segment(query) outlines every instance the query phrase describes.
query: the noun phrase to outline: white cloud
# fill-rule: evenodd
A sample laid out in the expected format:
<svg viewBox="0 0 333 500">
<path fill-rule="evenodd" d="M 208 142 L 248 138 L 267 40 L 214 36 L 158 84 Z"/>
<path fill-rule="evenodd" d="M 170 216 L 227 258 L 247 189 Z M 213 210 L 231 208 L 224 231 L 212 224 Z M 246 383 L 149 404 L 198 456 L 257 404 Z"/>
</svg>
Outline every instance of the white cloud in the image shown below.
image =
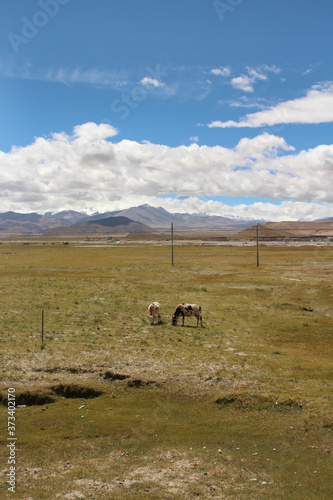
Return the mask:
<svg viewBox="0 0 333 500">
<path fill-rule="evenodd" d="M 256 159 L 261 158 L 276 157 L 279 150 L 284 151 L 293 151 L 296 149 L 293 147 L 288 145 L 285 140 L 281 137 L 264 133 L 265 134 L 259 135 L 252 139 L 246 138 L 242 138 L 236 146 L 235 151 L 241 153 L 243 157 L 248 158 L 254 158 Z"/>
<path fill-rule="evenodd" d="M 103 70 L 96 68 L 90 68 L 84 69 L 80 67 L 70 68 L 61 67 L 55 68 L 35 68 L 29 64 L 21 68 L 18 73 L 16 68 L 6 68 L 6 70 L 0 65 L 0 74 L 12 78 L 18 78 L 26 80 L 33 80 L 49 82 L 58 82 L 66 85 L 79 84 L 85 84 L 104 87 L 105 86 L 110 86 L 114 89 L 122 89 L 137 84 L 137 75 L 133 69 Z M 165 74 L 158 65 L 154 68 L 146 67 L 148 75 L 141 79 L 139 83 L 145 87 L 154 88 L 158 88 L 165 87 L 165 84 L 158 79 Z"/>
<path fill-rule="evenodd" d="M 194 143 L 187 146 L 172 147 L 148 142 L 140 143 L 128 140 L 117 142 L 110 140 L 118 134 L 115 128 L 107 124 L 86 123 L 75 127 L 72 135 L 56 133 L 47 138 L 39 137 L 29 146 L 13 149 L 8 153 L 0 152 L 0 167 L 2 174 L 0 193 L 0 211 L 13 210 L 25 212 L 30 211 L 44 212 L 48 210 L 75 209 L 88 206 L 100 211 L 122 208 L 129 204 L 148 203 L 156 197 L 173 193 L 188 196 L 244 196 L 265 198 L 273 200 L 287 200 L 302 203 L 333 203 L 333 145 L 323 145 L 296 153 L 293 147 L 281 137 L 265 133 L 252 138 L 242 138 L 234 148 L 200 146 Z"/>
<path fill-rule="evenodd" d="M 265 109 L 267 105 L 267 100 L 263 98 L 253 99 L 249 99 L 247 96 L 243 96 L 237 100 L 232 100 L 227 102 L 231 107 L 235 107 L 254 108 Z M 220 103 L 223 104 L 222 100 Z"/>
<path fill-rule="evenodd" d="M 18 78 L 26 80 L 31 80 L 49 82 L 58 82 L 66 85 L 81 84 L 86 84 L 98 86 L 110 86 L 115 89 L 122 88 L 128 84 L 130 79 L 130 72 L 125 70 L 116 70 L 114 71 L 102 70 L 95 68 L 84 69 L 79 67 L 73 68 L 66 68 L 62 67 L 54 68 L 36 68 L 29 64 L 18 69 L 7 67 L 5 71 L 0 65 L 0 73 L 5 76 L 11 78 Z"/>
<path fill-rule="evenodd" d="M 99 125 L 93 122 L 90 122 L 80 125 L 74 127 L 74 135 L 75 137 L 92 143 L 97 140 L 101 140 L 116 136 L 118 134 L 118 130 L 112 126 L 108 124 L 103 123 Z"/>
<path fill-rule="evenodd" d="M 204 213 L 208 215 L 216 215 L 224 217 L 244 219 L 261 219 L 273 221 L 290 220 L 288 221 L 307 220 L 313 220 L 333 216 L 333 207 L 331 204 L 319 203 L 311 203 L 288 201 L 284 201 L 277 204 L 263 201 L 246 204 L 229 205 L 215 200 L 211 200 L 205 201 L 194 196 L 191 196 L 185 199 L 171 197 L 162 199 L 158 198 L 150 199 L 142 202 L 156 207 L 160 206 L 172 213 Z"/>
<path fill-rule="evenodd" d="M 282 102 L 265 110 L 250 114 L 248 114 L 238 122 L 231 120 L 225 122 L 215 121 L 207 125 L 211 128 L 218 127 L 224 128 L 231 127 L 241 128 L 246 127 L 255 128 L 265 126 L 271 126 L 279 124 L 297 123 L 310 124 L 329 122 L 333 122 L 333 82 L 328 82 L 311 87 L 306 96 L 292 100 Z"/>
<path fill-rule="evenodd" d="M 254 92 L 254 84 L 259 80 L 267 80 L 268 78 L 267 73 L 272 72 L 276 74 L 280 72 L 280 69 L 276 68 L 276 66 L 261 65 L 260 67 L 256 68 L 247 67 L 247 74 L 243 74 L 237 77 L 231 78 L 231 85 L 235 88 L 241 90 L 245 92 Z"/>
<path fill-rule="evenodd" d="M 145 76 L 140 82 L 143 86 L 150 88 L 152 87 L 157 88 L 164 87 L 165 85 L 164 83 L 154 78 Z"/>
<path fill-rule="evenodd" d="M 246 67 L 247 73 L 232 77 L 230 81 L 233 88 L 241 90 L 245 92 L 254 92 L 254 84 L 259 80 L 268 80 L 268 73 L 273 73 L 278 74 L 281 70 L 273 65 L 271 66 L 264 64 L 254 68 L 250 67 Z M 231 76 L 232 72 L 230 67 L 221 67 L 219 68 L 215 68 L 210 71 L 211 74 L 218 76 L 228 77 Z"/>
<path fill-rule="evenodd" d="M 251 78 L 247 75 L 243 75 L 241 76 L 232 78 L 231 83 L 233 87 L 242 90 L 246 92 L 254 92 L 254 88 L 252 84 L 253 84 L 255 80 Z"/>
<path fill-rule="evenodd" d="M 318 63 L 314 64 L 310 64 L 308 68 L 308 69 L 303 72 L 302 73 L 303 77 L 305 75 L 308 75 L 312 73 L 316 70 L 322 66 L 322 64 L 321 63 Z"/>
<path fill-rule="evenodd" d="M 230 67 L 219 67 L 221 68 L 216 68 L 211 70 L 211 74 L 219 76 L 227 77 L 230 76 L 231 72 L 231 71 Z"/>
</svg>

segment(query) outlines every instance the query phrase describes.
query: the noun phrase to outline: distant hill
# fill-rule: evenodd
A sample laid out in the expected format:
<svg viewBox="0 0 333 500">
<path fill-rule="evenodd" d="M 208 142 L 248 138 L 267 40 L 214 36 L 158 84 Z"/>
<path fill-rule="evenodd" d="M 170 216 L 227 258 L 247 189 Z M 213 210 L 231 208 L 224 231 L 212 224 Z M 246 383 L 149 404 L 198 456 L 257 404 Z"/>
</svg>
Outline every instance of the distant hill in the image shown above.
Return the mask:
<svg viewBox="0 0 333 500">
<path fill-rule="evenodd" d="M 261 225 L 259 223 L 259 238 L 286 239 L 294 237 L 321 237 L 333 236 L 333 222 L 305 222 L 283 221 L 281 222 L 268 222 Z M 234 235 L 233 239 L 247 240 L 256 239 L 257 235 L 257 225 L 254 225 L 243 230 Z"/>
<path fill-rule="evenodd" d="M 260 225 L 259 223 L 259 229 L 258 236 L 261 240 L 262 238 L 283 239 L 289 239 L 292 235 L 286 231 L 279 230 L 266 227 L 266 225 Z M 246 240 L 253 240 L 257 238 L 257 227 L 258 225 L 254 225 L 243 230 L 233 236 L 233 239 Z"/>
<path fill-rule="evenodd" d="M 85 221 L 76 223 L 70 226 L 60 226 L 54 229 L 49 230 L 43 234 L 47 237 L 54 236 L 65 236 L 69 237 L 95 235 L 112 235 L 127 234 L 132 232 L 143 233 L 154 231 L 153 229 L 146 225 L 134 221 L 125 217 L 110 217 L 103 219 L 91 220 L 89 219 Z"/>
<path fill-rule="evenodd" d="M 117 213 L 117 216 L 123 216 L 128 217 L 132 219 L 155 228 L 155 229 L 159 230 L 167 228 L 169 229 L 172 221 L 174 220 L 174 214 L 172 214 L 160 207 L 156 208 L 149 205 L 142 205 L 137 207 L 132 207 Z"/>
<path fill-rule="evenodd" d="M 102 234 L 106 235 L 121 234 L 126 234 L 132 232 L 150 232 L 154 230 L 146 225 L 139 222 L 134 221 L 126 217 L 120 216 L 115 216 L 113 217 L 109 217 L 104 219 L 92 220 L 77 223 L 71 226 L 71 228 L 80 232 L 84 234 Z"/>
<path fill-rule="evenodd" d="M 278 230 L 286 231 L 290 234 L 297 236 L 333 236 L 333 221 L 324 221 L 320 222 L 316 221 L 312 222 L 290 221 L 282 221 L 280 222 L 269 222 L 265 223 L 263 227 Z"/>
<path fill-rule="evenodd" d="M 127 217 L 119 216 L 114 216 L 110 217 L 93 221 L 89 220 L 84 223 L 84 222 L 76 224 L 74 225 L 78 227 L 78 224 L 84 225 L 83 224 L 93 225 L 91 224 L 98 224 L 104 226 L 113 228 L 115 227 L 122 226 L 126 226 L 131 224 L 135 222 L 132 219 L 131 219 Z M 144 225 L 136 222 L 134 223 L 139 224 L 140 227 Z"/>
<path fill-rule="evenodd" d="M 44 216 L 36 213 L 17 213 L 12 211 L 8 211 L 8 212 L 0 214 L 0 220 L 2 221 L 29 222 L 33 223 L 37 223 L 44 219 Z"/>
<path fill-rule="evenodd" d="M 318 219 L 313 222 L 333 222 L 333 217 L 327 217 L 329 218 Z"/>
<path fill-rule="evenodd" d="M 0 235 L 4 236 L 17 235 L 41 234 L 49 229 L 59 226 L 59 222 L 52 220 L 45 216 L 34 213 L 17 213 L 12 211 L 0 214 Z"/>
</svg>

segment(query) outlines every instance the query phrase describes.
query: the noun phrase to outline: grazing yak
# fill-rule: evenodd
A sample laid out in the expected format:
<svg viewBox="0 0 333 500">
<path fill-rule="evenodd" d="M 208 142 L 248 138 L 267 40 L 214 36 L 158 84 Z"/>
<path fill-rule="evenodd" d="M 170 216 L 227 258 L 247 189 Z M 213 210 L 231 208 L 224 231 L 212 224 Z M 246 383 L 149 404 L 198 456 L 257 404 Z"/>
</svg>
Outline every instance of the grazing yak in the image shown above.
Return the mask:
<svg viewBox="0 0 333 500">
<path fill-rule="evenodd" d="M 197 319 L 197 327 L 199 323 L 199 320 L 202 328 L 202 323 L 201 306 L 194 304 L 183 304 L 185 303 L 177 305 L 176 309 L 172 317 L 172 321 L 171 324 L 175 326 L 177 325 L 177 321 L 180 316 L 182 316 L 182 326 L 184 326 L 184 320 L 185 316 L 195 316 Z"/>
<path fill-rule="evenodd" d="M 161 319 L 160 312 L 160 304 L 157 302 L 152 302 L 148 307 L 148 315 L 150 323 L 152 326 L 154 323 L 155 317 L 157 317 L 157 324 L 160 323 Z"/>
</svg>

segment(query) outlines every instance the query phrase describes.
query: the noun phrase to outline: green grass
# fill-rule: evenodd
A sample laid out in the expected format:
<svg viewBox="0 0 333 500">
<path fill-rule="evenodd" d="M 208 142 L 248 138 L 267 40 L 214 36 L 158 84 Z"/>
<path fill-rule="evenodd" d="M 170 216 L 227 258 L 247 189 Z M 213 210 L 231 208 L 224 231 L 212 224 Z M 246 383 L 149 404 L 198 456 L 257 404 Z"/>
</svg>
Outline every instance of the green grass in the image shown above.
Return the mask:
<svg viewBox="0 0 333 500">
<path fill-rule="evenodd" d="M 1 393 L 3 404 L 0 410 L 2 445 L 6 444 L 7 413 L 5 404 L 7 387 L 15 387 L 18 404 L 29 405 L 16 411 L 17 443 L 17 498 L 157 498 L 288 498 L 331 499 L 332 453 L 332 253 L 332 247 L 260 247 L 260 268 L 256 268 L 255 247 L 183 245 L 175 248 L 175 267 L 171 266 L 169 248 L 157 245 L 79 246 L 72 242 L 68 245 L 4 243 L 0 248 L 0 277 Z M 171 326 L 170 318 L 177 304 L 186 301 L 202 305 L 204 328 L 195 328 L 196 320 L 186 317 L 184 328 Z M 147 316 L 147 305 L 157 299 L 162 305 L 162 325 L 150 326 Z M 4 480 L 0 487 L 0 497 L 11 498 Z M 41 310 L 44 314 L 44 343 L 41 347 Z"/>
</svg>

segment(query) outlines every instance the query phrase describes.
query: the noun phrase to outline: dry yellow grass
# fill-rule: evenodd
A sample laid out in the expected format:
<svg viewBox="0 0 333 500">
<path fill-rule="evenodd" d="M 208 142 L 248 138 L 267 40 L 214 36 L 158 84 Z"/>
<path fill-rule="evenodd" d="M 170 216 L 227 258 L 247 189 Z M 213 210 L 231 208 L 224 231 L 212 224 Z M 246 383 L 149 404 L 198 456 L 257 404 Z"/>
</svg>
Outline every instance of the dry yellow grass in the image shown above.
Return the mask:
<svg viewBox="0 0 333 500">
<path fill-rule="evenodd" d="M 332 247 L 307 247 L 293 248 L 261 247 L 260 268 L 256 267 L 255 247 L 184 246 L 175 248 L 175 267 L 170 266 L 169 247 L 134 244 L 86 246 L 71 244 L 2 244 L 1 249 L 1 395 L 5 404 L 7 387 L 15 387 L 18 404 L 28 405 L 16 411 L 17 437 L 17 498 L 193 498 L 330 498 L 332 465 Z M 178 302 L 198 302 L 203 308 L 204 328 L 195 328 L 196 320 L 187 317 L 185 328 L 170 326 L 170 317 Z M 147 305 L 157 299 L 162 305 L 162 325 L 150 326 L 146 313 Z M 0 412 L 2 434 L 7 430 L 7 411 L 4 403 Z M 44 314 L 44 346 L 41 350 L 41 310 Z M 3 481 L 0 493 L 4 498 L 11 497 Z"/>
</svg>

